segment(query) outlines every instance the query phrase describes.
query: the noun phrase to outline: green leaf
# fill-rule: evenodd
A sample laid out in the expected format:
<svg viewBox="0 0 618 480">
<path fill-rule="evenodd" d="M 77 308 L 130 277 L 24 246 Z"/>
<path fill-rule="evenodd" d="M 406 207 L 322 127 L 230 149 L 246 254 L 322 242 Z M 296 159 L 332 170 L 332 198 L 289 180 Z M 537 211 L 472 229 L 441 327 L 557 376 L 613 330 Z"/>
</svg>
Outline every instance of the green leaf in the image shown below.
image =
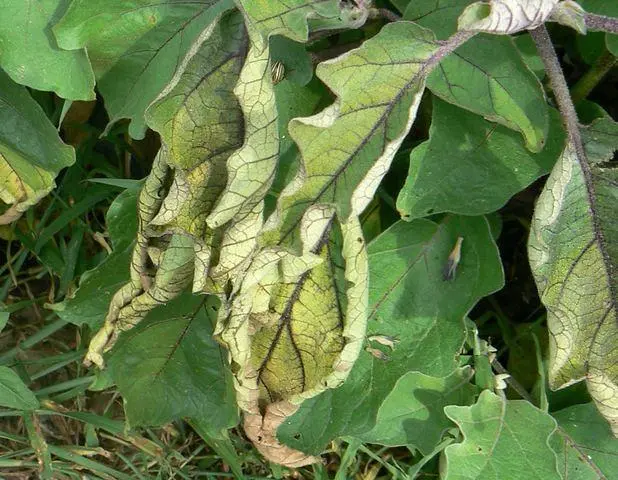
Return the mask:
<svg viewBox="0 0 618 480">
<path fill-rule="evenodd" d="M 8 312 L 0 311 L 0 334 L 4 328 L 7 324 L 10 316 L 10 313 Z"/>
<path fill-rule="evenodd" d="M 19 1 L 1 0 L 0 7 L 1 14 L 0 19 L 0 66 L 15 82 L 39 90 L 55 92 L 60 97 L 75 100 L 91 100 L 95 98 L 94 85 L 94 75 L 85 50 L 66 51 L 59 48 L 50 27 L 61 17 L 69 3 L 69 0 L 23 0 Z"/>
<path fill-rule="evenodd" d="M 579 2 L 586 12 L 612 17 L 618 17 L 618 3 L 604 0 L 578 0 Z M 605 36 L 605 42 L 608 49 L 613 55 L 618 56 L 618 35 L 607 33 Z"/>
<path fill-rule="evenodd" d="M 80 280 L 78 289 L 73 296 L 54 306 L 54 309 L 60 318 L 68 322 L 78 325 L 86 324 L 93 329 L 99 328 L 102 324 L 109 307 L 110 300 L 118 288 L 127 282 L 129 278 L 129 266 L 132 254 L 137 228 L 137 214 L 136 209 L 138 192 L 134 190 L 124 190 L 114 201 L 110 206 L 106 215 L 107 227 L 113 251 L 102 263 L 95 268 L 83 274 Z"/>
<path fill-rule="evenodd" d="M 144 111 L 170 81 L 175 71 L 197 38 L 214 20 L 222 12 L 233 7 L 232 0 L 206 0 L 199 2 L 189 2 L 181 0 L 166 0 L 154 3 L 149 0 L 110 0 L 103 2 L 94 2 L 90 0 L 74 0 L 62 18 L 53 29 L 60 47 L 69 50 L 86 48 L 110 118 L 110 125 L 123 118 L 130 119 L 129 133 L 135 138 L 143 138 L 146 130 Z"/>
<path fill-rule="evenodd" d="M 552 446 L 556 452 L 558 460 L 558 469 L 564 480 L 597 480 L 601 478 L 610 479 L 618 470 L 618 440 L 613 435 L 607 423 L 599 413 L 593 403 L 572 406 L 554 413 L 554 417 L 558 423 L 559 428 L 552 438 Z"/>
<path fill-rule="evenodd" d="M 25 88 L 14 83 L 4 72 L 0 71 L 0 116 L 3 120 L 0 124 L 0 201 L 11 205 L 5 212 L 0 211 L 0 225 L 9 223 L 20 217 L 22 213 L 50 192 L 55 185 L 54 180 L 60 170 L 74 163 L 75 157 L 73 149 L 62 142 L 56 130 L 41 108 L 29 94 Z"/>
<path fill-rule="evenodd" d="M 451 212 L 469 215 L 485 214 L 499 209 L 516 193 L 524 189 L 539 177 L 549 172 L 563 149 L 565 136 L 558 113 L 552 109 L 552 121 L 547 143 L 544 150 L 536 155 L 524 147 L 518 134 L 502 126 L 487 121 L 476 115 L 457 108 L 438 99 L 434 99 L 429 141 L 414 149 L 410 156 L 410 168 L 406 182 L 397 199 L 397 207 L 404 220 L 442 212 Z"/>
<path fill-rule="evenodd" d="M 367 258 L 359 222 L 354 218 L 342 225 L 335 222 L 332 209 L 321 209 L 312 209 L 315 224 L 305 225 L 303 237 L 305 254 L 300 258 L 280 250 L 265 249 L 256 255 L 237 292 L 233 295 L 229 311 L 222 311 L 215 334 L 229 349 L 236 381 L 238 403 L 244 414 L 244 428 L 247 435 L 266 459 L 292 467 L 313 463 L 316 459 L 278 443 L 275 434 L 277 427 L 305 401 L 325 390 L 337 387 L 345 380 L 361 349 L 366 327 L 367 301 Z"/>
<path fill-rule="evenodd" d="M 144 425 L 161 425 L 183 417 L 197 418 L 215 431 L 235 426 L 237 419 L 234 394 L 225 356 L 220 347 L 212 338 L 214 319 L 218 301 L 188 294 L 150 312 L 142 323 L 120 337 L 108 360 L 110 373 L 124 399 L 127 417 L 131 426 Z"/>
<path fill-rule="evenodd" d="M 449 376 L 457 367 L 456 359 L 464 339 L 463 318 L 479 299 L 501 288 L 504 281 L 499 254 L 486 221 L 483 217 L 463 217 L 447 216 L 440 223 L 424 220 L 396 223 L 373 241 L 369 246 L 370 284 L 368 336 L 381 335 L 399 339 L 393 351 L 372 341 L 367 346 L 381 351 L 388 356 L 388 360 L 379 359 L 364 351 L 342 387 L 325 393 L 303 404 L 297 414 L 283 424 L 279 431 L 279 438 L 292 447 L 314 454 L 319 453 L 331 439 L 346 435 L 361 435 L 375 427 L 378 410 L 403 374 L 413 371 L 437 377 Z M 459 236 L 464 238 L 459 265 L 454 280 L 444 281 L 443 272 L 449 255 Z"/>
<path fill-rule="evenodd" d="M 299 42 L 306 42 L 308 38 L 308 26 L 307 21 L 308 17 L 321 17 L 335 20 L 340 15 L 339 0 L 237 0 L 251 22 L 262 35 L 266 37 L 273 35 L 281 35 Z"/>
<path fill-rule="evenodd" d="M 556 469 L 556 456 L 549 445 L 548 440 L 556 428 L 556 422 L 548 414 L 541 411 L 528 402 L 523 400 L 507 401 L 485 389 L 481 394 L 476 404 L 470 407 L 454 406 L 445 407 L 445 414 L 458 425 L 464 436 L 463 443 L 450 445 L 445 449 L 444 454 L 446 460 L 444 480 L 500 479 L 519 480 L 562 480 Z"/>
<path fill-rule="evenodd" d="M 368 433 L 361 435 L 362 442 L 375 443 L 391 446 L 412 445 L 426 455 L 430 453 L 441 439 L 443 432 L 453 426 L 442 410 L 449 405 L 468 405 L 474 402 L 476 389 L 469 381 L 474 373 L 469 366 L 455 371 L 446 377 L 431 377 L 418 372 L 409 372 L 399 379 L 380 407 L 376 421 L 376 426 Z"/>
<path fill-rule="evenodd" d="M 529 150 L 537 153 L 543 149 L 547 136 L 549 117 L 548 110 L 543 89 L 538 79 L 526 66 L 512 39 L 508 37 L 499 37 L 481 34 L 471 39 L 440 62 L 440 67 L 434 70 L 427 80 L 427 86 L 435 95 L 448 102 L 479 114 L 489 121 L 496 122 L 521 133 Z M 456 31 L 457 17 L 464 7 L 470 3 L 466 0 L 449 0 L 444 4 L 429 0 L 422 0 L 410 3 L 404 17 L 431 29 L 439 39 L 445 39 Z"/>
<path fill-rule="evenodd" d="M 548 311 L 548 324 L 550 332 L 549 365 L 549 380 L 551 388 L 556 389 L 584 379 L 593 398 L 604 417 L 609 421 L 614 433 L 618 435 L 618 351 L 615 347 L 618 336 L 618 278 L 615 273 L 618 266 L 618 229 L 615 208 L 618 197 L 618 171 L 610 160 L 618 145 L 618 125 L 607 117 L 595 121 L 583 131 L 586 153 L 580 152 L 569 142 L 551 174 L 538 200 L 532 222 L 528 247 L 529 259 L 541 299 Z"/>
<path fill-rule="evenodd" d="M 24 383 L 21 379 L 13 370 L 7 367 L 0 366 L 0 406 L 22 410 L 33 410 L 39 407 L 39 402 L 33 393 Z"/>
<path fill-rule="evenodd" d="M 317 75 L 338 97 L 336 102 L 314 116 L 292 119 L 288 128 L 302 155 L 302 164 L 296 176 L 281 194 L 276 212 L 268 219 L 263 241 L 269 244 L 298 246 L 299 226 L 308 207 L 312 205 L 335 205 L 340 218 L 344 219 L 361 213 L 370 201 L 413 121 L 424 89 L 424 79 L 427 72 L 436 62 L 435 53 L 439 46 L 430 32 L 408 22 L 395 22 L 384 27 L 376 36 L 364 42 L 362 46 L 340 57 L 320 64 L 317 68 Z"/>
<path fill-rule="evenodd" d="M 270 48 L 272 63 L 280 62 L 284 69 L 284 79 L 289 80 L 303 86 L 310 82 L 313 76 L 313 68 L 311 56 L 306 50 L 305 46 L 301 43 L 293 41 L 285 37 L 277 35 L 270 39 Z"/>
</svg>

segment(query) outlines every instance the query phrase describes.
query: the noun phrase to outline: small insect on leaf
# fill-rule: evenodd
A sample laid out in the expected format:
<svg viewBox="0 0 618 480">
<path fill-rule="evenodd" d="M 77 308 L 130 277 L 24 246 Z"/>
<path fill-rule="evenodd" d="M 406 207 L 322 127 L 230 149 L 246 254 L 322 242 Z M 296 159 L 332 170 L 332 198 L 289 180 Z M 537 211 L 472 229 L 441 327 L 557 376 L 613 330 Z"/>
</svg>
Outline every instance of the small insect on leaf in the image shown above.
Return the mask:
<svg viewBox="0 0 618 480">
<path fill-rule="evenodd" d="M 447 262 L 443 270 L 443 281 L 450 281 L 454 279 L 458 265 L 461 259 L 461 250 L 463 241 L 463 237 L 458 237 L 456 243 L 454 247 L 449 255 Z"/>
<path fill-rule="evenodd" d="M 367 347 L 364 349 L 374 357 L 378 359 L 383 361 L 387 361 L 389 360 L 389 356 L 385 353 L 378 349 L 367 346 Z"/>
<path fill-rule="evenodd" d="M 392 336 L 384 335 L 375 335 L 367 337 L 368 341 L 372 342 L 376 342 L 380 344 L 388 347 L 394 350 L 394 346 L 400 341 L 398 339 Z"/>
<path fill-rule="evenodd" d="M 271 69 L 272 81 L 274 85 L 278 84 L 284 78 L 285 74 L 285 67 L 282 62 L 278 61 L 277 61 L 272 64 Z"/>
</svg>

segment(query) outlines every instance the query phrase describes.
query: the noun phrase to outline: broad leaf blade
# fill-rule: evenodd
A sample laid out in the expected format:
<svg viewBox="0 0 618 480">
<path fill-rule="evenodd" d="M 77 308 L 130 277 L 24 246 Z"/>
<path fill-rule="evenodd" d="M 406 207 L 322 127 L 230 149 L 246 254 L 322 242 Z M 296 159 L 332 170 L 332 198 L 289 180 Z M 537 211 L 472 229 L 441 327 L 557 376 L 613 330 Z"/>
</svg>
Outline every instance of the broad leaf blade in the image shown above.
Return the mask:
<svg viewBox="0 0 618 480">
<path fill-rule="evenodd" d="M 60 170 L 74 163 L 75 157 L 73 149 L 61 141 L 56 130 L 34 99 L 30 96 L 25 88 L 14 83 L 4 72 L 0 71 L 0 117 L 4 119 L 0 124 L 0 201 L 10 205 L 8 210 L 0 213 L 0 225 L 9 223 L 16 219 L 26 210 L 50 192 L 55 185 L 54 180 Z"/>
<path fill-rule="evenodd" d="M 444 431 L 453 426 L 444 413 L 444 407 L 450 405 L 469 405 L 474 402 L 476 388 L 469 382 L 474 372 L 468 367 L 456 370 L 447 377 L 432 377 L 416 372 L 410 372 L 402 376 L 381 405 L 377 416 L 375 428 L 359 437 L 365 442 L 393 446 L 405 445 L 417 447 L 424 455 L 429 454 L 439 442 Z"/>
<path fill-rule="evenodd" d="M 0 43 L 3 47 L 0 51 L 0 66 L 16 82 L 42 91 L 54 91 L 58 96 L 73 100 L 91 100 L 95 98 L 94 87 L 94 75 L 87 56 L 84 49 L 65 51 L 59 48 L 50 28 L 63 14 L 69 2 L 65 0 L 25 0 L 21 1 L 4 0 L 0 2 Z"/>
<path fill-rule="evenodd" d="M 60 46 L 68 50 L 87 48 L 100 91 L 105 101 L 111 124 L 123 118 L 131 119 L 129 131 L 134 138 L 143 138 L 146 128 L 144 113 L 149 104 L 153 101 L 172 77 L 176 69 L 198 36 L 222 12 L 233 7 L 232 0 L 205 0 L 201 2 L 188 2 L 181 0 L 168 0 L 154 3 L 149 0 L 114 0 L 95 2 L 88 0 L 77 0 L 72 2 L 66 13 L 53 29 Z"/>
<path fill-rule="evenodd" d="M 267 249 L 256 256 L 232 301 L 230 311 L 220 316 L 216 333 L 229 349 L 235 372 L 236 386 L 239 406 L 245 413 L 244 425 L 246 433 L 263 455 L 272 461 L 290 466 L 300 466 L 314 462 L 315 458 L 280 444 L 275 435 L 277 427 L 306 400 L 325 390 L 339 386 L 346 378 L 361 349 L 366 327 L 367 291 L 367 258 L 359 222 L 353 218 L 346 224 L 335 223 L 332 210 L 316 208 L 312 211 L 321 218 L 315 225 L 305 225 L 303 238 L 306 254 L 300 258 L 285 252 Z"/>
<path fill-rule="evenodd" d="M 527 68 L 511 38 L 486 35 L 477 35 L 445 58 L 427 80 L 427 86 L 435 95 L 448 102 L 480 115 L 489 121 L 496 122 L 521 133 L 529 150 L 539 152 L 543 149 L 547 136 L 549 116 L 544 91 L 537 77 Z M 433 31 L 439 39 L 445 39 L 456 31 L 457 14 L 470 2 L 466 0 L 450 0 L 445 3 L 428 0 L 422 0 L 411 3 L 406 12 L 405 18 L 415 21 Z"/>
<path fill-rule="evenodd" d="M 610 479 L 618 470 L 618 440 L 612 434 L 611 430 L 592 402 L 591 403 L 572 406 L 554 413 L 554 417 L 558 423 L 559 428 L 552 437 L 552 446 L 557 453 L 558 461 L 558 469 L 564 480 L 597 480 L 603 478 Z"/>
<path fill-rule="evenodd" d="M 126 190 L 113 201 L 106 214 L 106 222 L 112 246 L 112 253 L 97 267 L 83 274 L 80 280 L 78 289 L 73 296 L 53 306 L 59 317 L 68 322 L 79 325 L 87 324 L 91 329 L 98 329 L 102 324 L 111 299 L 117 289 L 129 280 L 129 267 L 137 230 L 137 190 Z"/>
<path fill-rule="evenodd" d="M 522 190 L 542 175 L 548 174 L 563 149 L 565 138 L 558 113 L 552 110 L 552 120 L 547 144 L 542 152 L 534 154 L 525 148 L 519 135 L 502 126 L 487 121 L 476 115 L 450 105 L 438 99 L 434 99 L 432 121 L 429 141 L 414 149 L 410 156 L 410 168 L 406 182 L 397 199 L 397 207 L 404 220 L 442 212 L 450 212 L 468 215 L 486 214 L 498 210 L 516 193 Z"/>
<path fill-rule="evenodd" d="M 234 426 L 238 422 L 231 379 L 224 354 L 220 347 L 211 337 L 218 302 L 190 295 L 186 295 L 152 311 L 140 325 L 121 336 L 108 360 L 110 373 L 123 396 L 128 420 L 131 425 L 159 425 L 184 417 L 197 418 L 215 431 Z"/>
<path fill-rule="evenodd" d="M 448 216 L 438 224 L 427 220 L 417 220 L 413 222 L 398 222 L 379 236 L 369 245 L 370 279 L 370 292 L 368 336 L 385 335 L 399 340 L 393 351 L 375 343 L 368 343 L 369 347 L 379 349 L 388 356 L 388 360 L 377 359 L 367 352 L 362 352 L 344 385 L 306 402 L 294 417 L 284 423 L 279 432 L 280 438 L 288 445 L 313 454 L 321 452 L 325 445 L 334 438 L 347 435 L 362 435 L 375 427 L 378 410 L 401 376 L 412 370 L 436 377 L 447 376 L 457 368 L 456 358 L 464 340 L 463 318 L 480 298 L 501 288 L 504 280 L 499 254 L 486 221 L 483 217 L 460 217 Z M 443 274 L 445 263 L 459 236 L 464 237 L 460 264 L 453 281 L 444 281 Z"/>
<path fill-rule="evenodd" d="M 618 146 L 618 125 L 606 118 L 594 122 L 585 134 L 587 157 L 577 152 L 572 143 L 568 144 L 550 176 L 538 200 L 532 222 L 528 248 L 530 262 L 541 298 L 548 311 L 548 323 L 550 331 L 549 374 L 550 386 L 555 389 L 586 379 L 589 391 L 604 416 L 608 419 L 614 433 L 618 435 L 618 352 L 615 347 L 618 337 L 618 278 L 616 274 L 618 262 L 618 227 L 615 209 L 618 199 L 618 170 L 608 158 Z"/>
<path fill-rule="evenodd" d="M 429 31 L 407 22 L 397 22 L 386 26 L 375 36 L 358 48 L 338 58 L 319 64 L 316 74 L 338 97 L 334 104 L 314 116 L 294 119 L 289 126 L 290 133 L 298 145 L 302 156 L 302 164 L 295 178 L 281 194 L 276 213 L 268 220 L 264 243 L 298 246 L 298 227 L 308 206 L 319 204 L 335 205 L 340 218 L 359 215 L 368 204 L 414 119 L 424 87 L 425 70 L 439 46 Z"/>
<path fill-rule="evenodd" d="M 23 410 L 33 410 L 39 407 L 39 402 L 31 390 L 26 386 L 18 375 L 11 369 L 4 366 L 0 366 L 0 406 Z"/>
<path fill-rule="evenodd" d="M 444 480 L 502 479 L 517 480 L 562 480 L 556 469 L 556 456 L 549 446 L 548 440 L 556 428 L 556 424 L 552 417 L 523 400 L 507 401 L 485 389 L 481 394 L 476 404 L 470 407 L 449 406 L 445 407 L 445 414 L 456 423 L 464 435 L 464 442 L 448 446 L 444 452 L 446 463 Z"/>
</svg>

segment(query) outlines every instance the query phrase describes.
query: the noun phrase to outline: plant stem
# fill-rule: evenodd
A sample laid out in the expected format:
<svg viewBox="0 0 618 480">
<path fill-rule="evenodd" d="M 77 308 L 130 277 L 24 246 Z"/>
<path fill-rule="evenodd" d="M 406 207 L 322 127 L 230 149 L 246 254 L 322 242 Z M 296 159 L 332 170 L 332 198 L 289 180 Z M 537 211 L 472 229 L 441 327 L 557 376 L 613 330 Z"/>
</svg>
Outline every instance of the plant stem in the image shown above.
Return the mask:
<svg viewBox="0 0 618 480">
<path fill-rule="evenodd" d="M 604 32 L 618 34 L 618 18 L 608 17 L 609 16 L 598 15 L 590 13 L 585 13 L 585 23 L 587 28 L 591 30 Z"/>
<path fill-rule="evenodd" d="M 560 112 L 567 131 L 568 139 L 572 144 L 576 152 L 585 176 L 589 171 L 589 167 L 582 143 L 578 119 L 570 94 L 568 86 L 550 37 L 545 26 L 543 25 L 529 32 L 534 41 L 545 68 L 548 77 Z"/>
<path fill-rule="evenodd" d="M 571 90 L 571 96 L 574 104 L 576 105 L 581 101 L 585 99 L 604 77 L 618 62 L 618 58 L 616 57 L 608 51 L 606 51 L 599 57 L 589 71 L 578 80 Z"/>
<path fill-rule="evenodd" d="M 25 412 L 23 419 L 33 448 L 37 457 L 40 470 L 40 478 L 47 480 L 51 480 L 53 477 L 53 472 L 50 451 L 41 431 L 38 419 L 33 412 Z"/>
</svg>

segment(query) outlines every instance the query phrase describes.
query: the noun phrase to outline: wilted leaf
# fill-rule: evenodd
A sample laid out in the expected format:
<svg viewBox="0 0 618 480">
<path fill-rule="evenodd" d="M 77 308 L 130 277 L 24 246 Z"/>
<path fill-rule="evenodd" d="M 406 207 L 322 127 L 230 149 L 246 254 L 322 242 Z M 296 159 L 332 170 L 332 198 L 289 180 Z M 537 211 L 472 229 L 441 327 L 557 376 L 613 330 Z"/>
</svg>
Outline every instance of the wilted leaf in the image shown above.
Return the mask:
<svg viewBox="0 0 618 480">
<path fill-rule="evenodd" d="M 15 84 L 4 72 L 0 71 L 0 116 L 3 120 L 0 124 L 0 201 L 10 205 L 7 211 L 0 210 L 0 225 L 9 223 L 20 217 L 22 213 L 50 192 L 55 185 L 54 180 L 60 170 L 74 163 L 75 157 L 73 149 L 62 143 L 55 128 L 46 116 L 41 108 L 29 94 L 25 87 Z"/>
<path fill-rule="evenodd" d="M 533 29 L 542 25 L 549 17 L 560 0 L 490 0 L 477 2 L 468 6 L 459 18 L 458 24 L 459 30 L 472 30 L 498 34 L 513 34 L 525 29 Z"/>
<path fill-rule="evenodd" d="M 437 62 L 436 52 L 439 47 L 430 32 L 409 22 L 397 22 L 385 26 L 377 35 L 341 57 L 321 63 L 317 68 L 317 75 L 338 97 L 334 104 L 314 116 L 292 120 L 289 125 L 289 132 L 298 145 L 302 156 L 302 163 L 296 176 L 281 193 L 277 210 L 267 222 L 264 243 L 298 246 L 299 233 L 298 227 L 308 206 L 325 204 L 336 206 L 339 217 L 344 219 L 361 213 L 370 201 L 413 121 L 423 92 L 425 76 Z"/>
<path fill-rule="evenodd" d="M 61 97 L 74 100 L 90 100 L 95 98 L 94 87 L 94 75 L 85 50 L 65 51 L 59 48 L 51 31 L 51 26 L 61 17 L 69 3 L 67 0 L 1 0 L 0 7 L 1 14 L 0 19 L 0 66 L 16 82 L 38 90 L 53 91 Z"/>
<path fill-rule="evenodd" d="M 155 308 L 138 327 L 122 335 L 108 359 L 110 373 L 123 397 L 128 420 L 131 425 L 161 425 L 182 417 L 196 417 L 216 431 L 234 426 L 237 422 L 237 414 L 232 383 L 224 353 L 212 337 L 217 301 L 187 294 L 178 298 L 167 305 Z"/>
<path fill-rule="evenodd" d="M 26 386 L 18 375 L 11 369 L 4 366 L 0 366 L 0 406 L 23 410 L 33 410 L 39 407 L 39 402 L 30 389 Z"/>
<path fill-rule="evenodd" d="M 300 42 L 306 42 L 308 38 L 308 26 L 307 21 L 308 17 L 321 17 L 333 19 L 339 18 L 340 12 L 340 0 L 236 0 L 242 7 L 250 21 L 261 34 L 266 37 L 273 35 L 281 35 Z"/>
<path fill-rule="evenodd" d="M 563 149 L 565 136 L 558 113 L 552 110 L 552 120 L 547 144 L 542 152 L 534 154 L 525 148 L 517 133 L 434 98 L 430 139 L 413 150 L 410 157 L 410 171 L 397 200 L 397 207 L 404 220 L 442 212 L 451 212 L 469 215 L 485 214 L 499 209 L 516 193 L 522 190 L 539 177 L 549 172 Z"/>
<path fill-rule="evenodd" d="M 464 438 L 462 443 L 448 446 L 444 452 L 446 461 L 444 480 L 484 480 L 488 479 L 531 480 L 562 480 L 556 469 L 556 457 L 549 445 L 548 440 L 556 428 L 556 422 L 548 414 L 541 411 L 525 400 L 506 401 L 486 389 L 481 394 L 476 404 L 470 407 L 452 406 L 445 407 L 445 414 L 454 421 L 462 431 Z"/>
<path fill-rule="evenodd" d="M 399 379 L 380 407 L 374 429 L 359 437 L 365 442 L 391 446 L 412 445 L 426 455 L 430 453 L 440 440 L 444 431 L 453 426 L 444 413 L 444 407 L 448 405 L 468 405 L 474 402 L 476 387 L 469 383 L 474 372 L 468 367 L 456 370 L 447 377 L 431 377 L 418 372 L 409 372 Z"/>
<path fill-rule="evenodd" d="M 360 226 L 355 218 L 340 227 L 333 219 L 332 210 L 315 209 L 315 224 L 306 224 L 303 237 L 306 254 L 298 258 L 284 252 L 264 250 L 254 260 L 231 303 L 229 312 L 222 311 L 216 333 L 230 351 L 239 405 L 245 414 L 244 427 L 248 436 L 268 460 L 291 466 L 298 466 L 313 462 L 314 458 L 280 444 L 275 437 L 276 428 L 307 399 L 326 389 L 339 386 L 347 376 L 359 353 L 365 333 L 367 301 L 367 259 Z"/>
<path fill-rule="evenodd" d="M 108 209 L 106 216 L 106 223 L 110 241 L 113 251 L 102 263 L 95 268 L 83 274 L 80 280 L 78 289 L 73 296 L 54 306 L 54 310 L 61 319 L 77 325 L 87 324 L 91 329 L 97 329 L 102 325 L 112 297 L 119 287 L 126 283 L 129 279 L 129 268 L 137 230 L 137 190 L 124 190 L 114 201 Z"/>
<path fill-rule="evenodd" d="M 618 275 L 618 227 L 616 212 L 618 197 L 618 169 L 609 159 L 618 146 L 618 125 L 610 119 L 604 118 L 594 122 L 584 132 L 586 153 L 577 151 L 573 144 L 568 144 L 550 176 L 538 200 L 532 222 L 528 248 L 530 263 L 542 301 L 548 310 L 548 325 L 550 330 L 549 369 L 550 387 L 557 389 L 585 379 L 589 390 L 602 414 L 608 419 L 614 433 L 618 434 L 618 325 Z"/>
<path fill-rule="evenodd" d="M 477 35 L 445 58 L 427 80 L 427 86 L 435 95 L 448 102 L 483 116 L 487 120 L 499 123 L 522 133 L 529 151 L 538 152 L 543 149 L 547 136 L 549 118 L 548 110 L 543 89 L 538 79 L 525 65 L 511 38 L 488 35 Z M 411 3 L 406 11 L 405 18 L 431 29 L 440 40 L 446 38 L 456 31 L 457 14 L 470 2 L 466 0 L 450 0 L 444 4 L 429 0 L 420 0 Z"/>
<path fill-rule="evenodd" d="M 413 371 L 437 377 L 449 376 L 457 367 L 456 358 L 461 348 L 464 337 L 463 318 L 480 298 L 501 288 L 504 280 L 498 251 L 486 221 L 483 217 L 463 217 L 447 216 L 439 224 L 424 219 L 411 222 L 398 222 L 375 239 L 368 247 L 370 267 L 370 291 L 368 336 L 381 335 L 399 340 L 392 350 L 374 342 L 366 342 L 367 346 L 378 349 L 388 355 L 388 360 L 379 360 L 364 350 L 345 383 L 338 389 L 326 392 L 302 405 L 297 414 L 282 425 L 278 435 L 287 445 L 314 454 L 319 453 L 331 439 L 341 436 L 362 435 L 375 427 L 378 410 L 403 374 Z M 459 266 L 454 279 L 448 282 L 443 279 L 444 265 L 459 236 L 464 238 Z"/>
<path fill-rule="evenodd" d="M 154 3 L 149 0 L 108 0 L 104 2 L 94 2 L 90 0 L 73 0 L 62 18 L 53 29 L 60 47 L 69 50 L 86 48 L 110 119 L 110 124 L 127 117 L 131 120 L 129 131 L 134 138 L 143 138 L 146 129 L 144 111 L 170 81 L 176 69 L 203 30 L 209 26 L 220 13 L 233 7 L 232 0 L 204 0 L 200 2 L 189 2 L 182 0 L 166 0 Z"/>
<path fill-rule="evenodd" d="M 594 405 L 592 403 L 572 406 L 552 414 L 560 427 L 554 434 L 551 443 L 558 457 L 558 469 L 564 480 L 589 480 L 610 479 L 618 470 L 618 440 L 612 434 L 611 430 Z"/>
</svg>

